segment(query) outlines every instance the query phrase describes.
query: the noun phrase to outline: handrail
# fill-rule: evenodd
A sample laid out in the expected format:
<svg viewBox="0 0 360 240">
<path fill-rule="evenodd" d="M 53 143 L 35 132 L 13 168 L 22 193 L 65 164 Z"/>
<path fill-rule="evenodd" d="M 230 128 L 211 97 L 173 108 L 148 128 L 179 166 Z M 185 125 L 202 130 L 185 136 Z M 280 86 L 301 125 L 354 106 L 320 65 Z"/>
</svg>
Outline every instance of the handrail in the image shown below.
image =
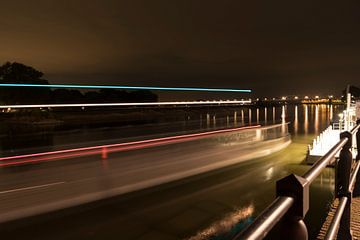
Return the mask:
<svg viewBox="0 0 360 240">
<path fill-rule="evenodd" d="M 263 211 L 260 215 L 260 217 L 256 218 L 254 222 L 249 227 L 247 231 L 243 234 L 240 233 L 238 236 L 235 236 L 235 239 L 247 239 L 251 240 L 260 239 L 264 238 L 268 233 L 280 220 L 286 213 L 290 209 L 294 202 L 294 198 L 288 197 L 277 197 L 271 204 L 270 206 Z"/>
<path fill-rule="evenodd" d="M 349 187 L 349 191 L 353 191 L 351 190 L 353 189 L 356 182 L 356 178 L 359 171 L 360 165 L 360 161 L 357 161 L 352 175 L 350 181 Z"/>
<path fill-rule="evenodd" d="M 332 220 L 329 227 L 329 230 L 325 236 L 324 240 L 332 240 L 336 238 L 338 227 L 339 229 L 340 221 L 344 213 L 347 202 L 348 204 L 349 198 L 347 197 L 342 197 L 339 202 L 339 204 Z M 360 161 L 357 161 L 353 172 L 350 179 L 349 190 L 351 192 L 355 184 L 357 175 L 359 171 L 360 165 Z"/>
<path fill-rule="evenodd" d="M 347 138 L 343 138 L 332 148 L 322 157 L 316 161 L 313 165 L 303 176 L 303 177 L 308 180 L 311 184 L 326 166 L 332 163 L 332 161 L 331 161 L 335 156 L 342 148 L 348 141 L 348 139 Z"/>
<path fill-rule="evenodd" d="M 356 133 L 358 150 L 360 143 L 360 121 L 358 121 L 356 126 L 349 132 L 344 132 L 340 134 L 340 141 L 322 157 L 301 177 L 294 175 L 286 177 L 277 182 L 277 197 L 246 229 L 234 236 L 233 240 L 248 239 L 250 240 L 263 239 L 276 224 L 286 216 L 291 219 L 287 224 L 297 224 L 295 228 L 299 230 L 303 236 L 297 237 L 291 236 L 298 239 L 307 239 L 307 230 L 303 220 L 308 210 L 309 194 L 309 186 L 327 165 L 333 163 L 336 154 L 340 151 L 340 161 L 343 172 L 340 172 L 341 182 L 342 186 L 337 186 L 337 190 L 336 194 L 340 201 L 339 206 L 332 221 L 328 232 L 325 239 L 334 239 L 337 234 L 338 229 L 345 210 L 349 211 L 351 192 L 356 181 L 356 177 L 359 171 L 360 165 L 360 161 L 357 162 L 352 174 L 351 173 L 351 167 L 352 155 L 349 150 L 352 146 L 352 138 Z M 350 220 L 349 217 L 345 222 L 349 224 Z M 350 232 L 350 228 L 344 231 Z M 343 189 L 345 185 L 348 189 Z M 360 159 L 359 153 L 357 159 Z"/>
<path fill-rule="evenodd" d="M 353 135 L 356 134 L 356 133 L 359 129 L 360 128 L 360 124 L 358 124 L 349 132 Z"/>
<path fill-rule="evenodd" d="M 351 201 L 348 196 L 344 196 L 340 198 L 339 204 L 337 208 L 334 216 L 330 224 L 329 229 L 324 239 L 327 240 L 332 240 L 336 238 L 338 232 L 337 231 L 340 225 L 341 217 L 342 219 L 347 203 L 348 205 L 350 200 Z M 358 172 L 359 172 L 360 165 L 360 161 L 357 161 L 355 165 L 354 169 L 350 177 L 348 191 L 349 192 L 351 193 L 355 184 Z M 360 127 L 360 125 L 356 125 L 350 132 L 352 136 L 357 133 Z"/>
<path fill-rule="evenodd" d="M 329 229 L 324 238 L 324 240 L 331 240 L 335 239 L 337 235 L 337 231 L 340 224 L 341 219 L 345 209 L 348 199 L 347 197 L 342 197 L 340 200 L 339 204 L 332 221 L 329 227 Z"/>
</svg>

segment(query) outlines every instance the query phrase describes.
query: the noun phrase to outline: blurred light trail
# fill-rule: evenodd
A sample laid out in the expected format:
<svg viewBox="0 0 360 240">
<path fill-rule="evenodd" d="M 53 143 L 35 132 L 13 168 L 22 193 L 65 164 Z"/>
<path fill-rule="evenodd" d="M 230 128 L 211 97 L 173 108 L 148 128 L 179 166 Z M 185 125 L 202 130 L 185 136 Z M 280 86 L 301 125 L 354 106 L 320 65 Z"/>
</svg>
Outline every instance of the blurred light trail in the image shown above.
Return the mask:
<svg viewBox="0 0 360 240">
<path fill-rule="evenodd" d="M 206 105 L 217 104 L 215 105 L 224 104 L 249 104 L 252 102 L 249 100 L 236 100 L 232 101 L 194 101 L 172 102 L 151 102 L 129 103 L 85 103 L 81 104 L 77 103 L 73 104 L 38 104 L 16 105 L 0 105 L 0 108 L 6 109 L 9 108 L 46 108 L 67 107 L 109 107 L 113 106 L 113 107 L 117 106 L 121 107 L 122 106 L 151 106 L 174 105 Z"/>
<path fill-rule="evenodd" d="M 39 188 L 43 188 L 52 186 L 57 185 L 64 184 L 65 182 L 61 181 L 63 182 L 58 182 L 46 184 L 34 186 L 20 188 L 7 190 L 3 191 L 0 191 L 0 194 L 4 194 L 17 192 L 26 190 L 30 190 Z"/>
<path fill-rule="evenodd" d="M 218 92 L 235 92 L 250 93 L 253 92 L 249 89 L 235 89 L 213 88 L 202 88 L 180 87 L 161 87 L 139 86 L 127 86 L 105 85 L 82 85 L 60 84 L 0 84 L 0 87 L 29 87 L 52 88 L 70 88 L 93 89 L 117 89 L 140 90 L 150 90 L 173 91 L 195 91 Z"/>
<path fill-rule="evenodd" d="M 35 163 L 44 161 L 48 161 L 62 159 L 74 157 L 78 157 L 90 155 L 102 154 L 105 147 L 108 153 L 113 152 L 126 151 L 151 147 L 167 144 L 195 140 L 208 137 L 212 135 L 226 133 L 243 130 L 257 128 L 261 126 L 258 125 L 244 127 L 218 130 L 199 133 L 180 135 L 175 136 L 152 139 L 131 142 L 88 147 L 62 150 L 49 152 L 47 152 L 30 154 L 6 157 L 0 157 L 0 167 L 10 166 L 23 164 L 30 163 Z"/>
</svg>

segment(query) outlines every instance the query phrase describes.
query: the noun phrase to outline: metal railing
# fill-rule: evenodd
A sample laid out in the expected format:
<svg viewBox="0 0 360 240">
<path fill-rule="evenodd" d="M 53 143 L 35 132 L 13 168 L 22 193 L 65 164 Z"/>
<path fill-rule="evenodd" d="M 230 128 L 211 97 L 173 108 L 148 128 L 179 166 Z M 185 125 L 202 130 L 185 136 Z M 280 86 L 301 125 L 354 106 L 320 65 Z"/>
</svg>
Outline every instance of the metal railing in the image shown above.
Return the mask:
<svg viewBox="0 0 360 240">
<path fill-rule="evenodd" d="M 351 151 L 353 138 L 356 136 L 356 143 L 357 149 L 360 149 L 360 120 L 358 120 L 356 126 L 349 132 L 342 132 L 340 135 L 340 141 L 311 167 L 303 176 L 299 176 L 292 174 L 283 178 L 276 182 L 276 199 L 255 219 L 253 223 L 233 238 L 234 240 L 247 239 L 249 240 L 262 239 L 281 221 L 280 229 L 281 239 L 308 239 L 308 233 L 307 228 L 303 220 L 309 208 L 309 186 L 319 175 L 322 171 L 327 166 L 335 162 L 335 195 L 339 200 L 339 204 L 331 223 L 325 236 L 327 240 L 338 238 L 339 239 L 352 239 L 350 227 L 352 193 L 356 180 L 360 165 L 360 154 L 357 155 L 355 164 L 353 166 L 353 159 Z M 339 160 L 335 159 L 335 155 L 340 151 Z"/>
</svg>

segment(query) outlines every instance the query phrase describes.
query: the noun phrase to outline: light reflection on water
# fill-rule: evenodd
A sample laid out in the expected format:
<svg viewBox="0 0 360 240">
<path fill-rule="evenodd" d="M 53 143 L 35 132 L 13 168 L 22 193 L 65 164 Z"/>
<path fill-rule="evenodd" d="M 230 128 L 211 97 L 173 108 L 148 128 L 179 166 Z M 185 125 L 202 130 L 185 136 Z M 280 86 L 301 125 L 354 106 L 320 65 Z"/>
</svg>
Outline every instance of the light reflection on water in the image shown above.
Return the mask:
<svg viewBox="0 0 360 240">
<path fill-rule="evenodd" d="M 208 227 L 200 231 L 194 236 L 191 237 L 187 239 L 189 240 L 204 240 L 209 239 L 215 237 L 220 234 L 226 234 L 242 221 L 243 221 L 248 218 L 251 217 L 254 212 L 254 207 L 252 203 L 248 206 L 240 209 L 235 209 L 234 211 L 227 214 L 220 220 L 215 222 Z"/>
<path fill-rule="evenodd" d="M 252 111 L 250 107 L 248 111 L 249 117 L 248 115 L 249 124 L 253 123 L 252 122 Z"/>
<path fill-rule="evenodd" d="M 315 118 L 314 122 L 315 128 L 315 134 L 318 135 L 319 133 L 319 107 L 317 104 L 315 107 Z"/>
<path fill-rule="evenodd" d="M 264 112 L 264 120 L 265 118 L 264 122 L 265 120 L 265 125 L 267 125 L 268 116 L 267 111 L 268 111 L 267 107 L 265 107 Z"/>
<path fill-rule="evenodd" d="M 339 112 L 340 106 L 312 105 L 283 105 L 285 106 L 273 107 L 242 108 L 239 110 L 235 110 L 228 114 L 224 115 L 216 113 L 206 113 L 206 127 L 229 127 L 240 126 L 248 124 L 260 124 L 265 125 L 270 124 L 290 122 L 292 125 L 291 133 L 295 135 L 319 134 L 330 122 L 334 120 L 334 111 Z M 199 120 L 202 121 L 202 114 L 200 114 Z M 213 121 L 209 121 L 211 117 Z"/>
<path fill-rule="evenodd" d="M 304 132 L 306 136 L 308 132 L 308 107 L 306 104 L 304 107 Z"/>
<path fill-rule="evenodd" d="M 242 108 L 241 113 L 241 122 L 243 126 L 245 123 L 244 115 L 244 111 Z"/>
<path fill-rule="evenodd" d="M 298 126 L 299 128 L 298 123 L 299 125 L 298 121 L 299 123 L 298 114 L 298 107 L 296 104 L 295 108 L 294 121 L 294 134 L 297 135 L 298 131 Z"/>
</svg>

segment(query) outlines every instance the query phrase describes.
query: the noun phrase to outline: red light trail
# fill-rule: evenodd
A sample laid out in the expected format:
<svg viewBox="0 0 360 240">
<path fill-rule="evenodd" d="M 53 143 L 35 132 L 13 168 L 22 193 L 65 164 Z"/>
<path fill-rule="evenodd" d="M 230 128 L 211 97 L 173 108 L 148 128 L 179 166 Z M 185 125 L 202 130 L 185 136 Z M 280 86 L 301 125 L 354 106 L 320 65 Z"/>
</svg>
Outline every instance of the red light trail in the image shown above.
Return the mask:
<svg viewBox="0 0 360 240">
<path fill-rule="evenodd" d="M 104 149 L 106 149 L 106 154 L 113 152 L 127 151 L 131 150 L 140 149 L 163 145 L 167 144 L 176 143 L 200 139 L 205 138 L 212 135 L 256 128 L 260 127 L 260 125 L 250 126 L 237 128 L 217 130 L 206 132 L 173 136 L 160 138 L 137 141 L 124 143 L 112 144 L 70 149 L 47 152 L 21 155 L 5 157 L 0 157 L 0 167 L 17 165 L 29 163 L 35 163 L 45 161 L 49 161 L 61 159 L 85 156 L 92 155 L 101 155 L 104 153 Z"/>
</svg>

